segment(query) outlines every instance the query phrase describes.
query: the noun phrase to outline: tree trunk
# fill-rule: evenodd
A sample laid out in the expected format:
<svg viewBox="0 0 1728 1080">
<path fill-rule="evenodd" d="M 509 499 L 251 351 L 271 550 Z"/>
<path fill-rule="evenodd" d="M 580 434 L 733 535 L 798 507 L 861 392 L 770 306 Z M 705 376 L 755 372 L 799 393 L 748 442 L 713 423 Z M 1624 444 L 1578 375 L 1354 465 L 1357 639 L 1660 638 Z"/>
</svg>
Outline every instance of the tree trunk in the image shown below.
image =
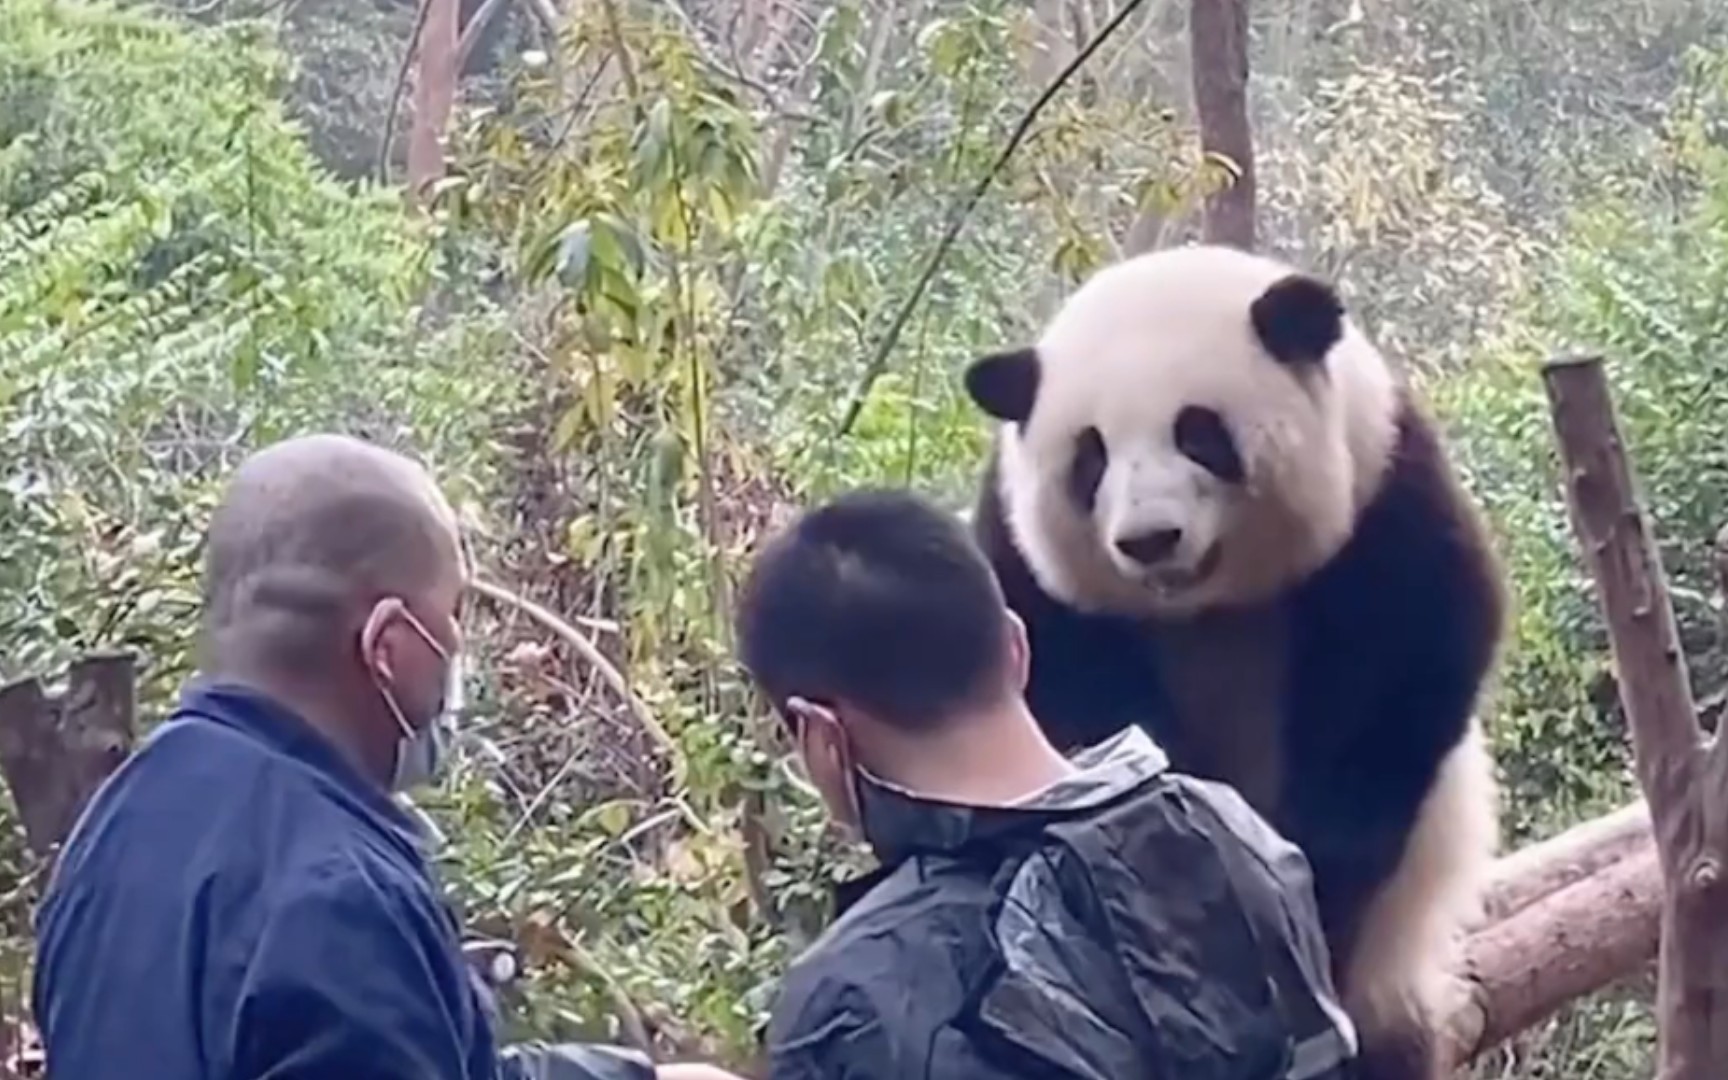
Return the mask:
<svg viewBox="0 0 1728 1080">
<path fill-rule="evenodd" d="M 459 6 L 457 0 L 424 0 L 429 6 L 415 47 L 417 54 L 414 77 L 412 116 L 407 153 L 408 183 L 410 196 L 418 202 L 426 197 L 428 187 L 442 176 L 444 171 L 444 137 L 453 107 L 458 74 L 459 38 Z"/>
<path fill-rule="evenodd" d="M 1248 0 L 1193 0 L 1190 17 L 1193 92 L 1203 154 L 1230 163 L 1237 174 L 1233 183 L 1206 198 L 1204 235 L 1207 241 L 1253 251 L 1256 243 L 1255 222 L 1256 183 L 1251 129 L 1247 112 L 1248 52 Z"/>
<path fill-rule="evenodd" d="M 26 678 L 0 689 L 0 770 L 9 786 L 32 853 L 47 857 L 67 835 L 91 794 L 128 753 L 135 739 L 134 662 L 128 654 L 106 653 L 87 656 L 69 667 L 65 692 L 51 697 L 37 678 Z"/>
<path fill-rule="evenodd" d="M 1608 628 L 1621 699 L 1628 718 L 1638 777 L 1649 807 L 1664 881 L 1658 991 L 1660 1080 L 1700 1080 L 1721 1075 L 1728 1062 L 1728 848 L 1728 740 L 1717 739 L 1707 747 L 1699 729 L 1660 562 L 1640 508 L 1600 358 L 1551 361 L 1543 373 L 1566 476 L 1566 488 L 1573 524 L 1597 587 Z"/>
</svg>

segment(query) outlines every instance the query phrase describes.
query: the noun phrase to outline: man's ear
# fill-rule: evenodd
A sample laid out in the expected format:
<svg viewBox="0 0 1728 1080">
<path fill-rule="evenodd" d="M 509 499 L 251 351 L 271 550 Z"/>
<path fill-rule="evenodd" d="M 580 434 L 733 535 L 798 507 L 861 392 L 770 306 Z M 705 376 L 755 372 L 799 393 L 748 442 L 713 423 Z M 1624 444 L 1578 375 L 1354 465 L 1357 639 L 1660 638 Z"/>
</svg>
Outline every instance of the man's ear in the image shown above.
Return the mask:
<svg viewBox="0 0 1728 1080">
<path fill-rule="evenodd" d="M 358 644 L 361 662 L 369 669 L 387 681 L 394 679 L 395 674 L 391 643 L 386 632 L 392 618 L 402 610 L 403 605 L 400 600 L 393 597 L 382 601 L 373 608 L 361 629 Z"/>
<path fill-rule="evenodd" d="M 854 768 L 848 734 L 836 711 L 831 707 L 792 696 L 786 703 L 786 713 L 796 718 L 797 749 L 811 784 L 816 788 L 830 815 L 838 823 L 861 837 L 861 821 L 853 772 Z"/>
<path fill-rule="evenodd" d="M 1015 694 L 1023 694 L 1029 681 L 1030 649 L 1028 633 L 1021 617 L 1011 609 L 1005 609 L 1009 672 Z"/>
</svg>

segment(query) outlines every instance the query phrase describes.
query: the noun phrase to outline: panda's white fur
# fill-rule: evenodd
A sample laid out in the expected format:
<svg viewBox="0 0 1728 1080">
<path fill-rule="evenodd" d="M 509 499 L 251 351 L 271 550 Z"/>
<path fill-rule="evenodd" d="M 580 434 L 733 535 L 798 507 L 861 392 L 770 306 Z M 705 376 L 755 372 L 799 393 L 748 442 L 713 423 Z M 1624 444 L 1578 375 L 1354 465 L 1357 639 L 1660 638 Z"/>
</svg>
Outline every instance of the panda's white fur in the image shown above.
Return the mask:
<svg viewBox="0 0 1728 1080">
<path fill-rule="evenodd" d="M 1037 343 L 1042 361 L 1036 420 L 1025 432 L 1002 431 L 1000 489 L 1015 534 L 1040 581 L 1052 594 L 1083 609 L 1132 614 L 1176 614 L 1262 599 L 1306 575 L 1332 556 L 1350 535 L 1356 516 L 1381 483 L 1394 433 L 1397 386 L 1380 355 L 1351 324 L 1327 360 L 1332 382 L 1317 399 L 1291 375 L 1266 363 L 1243 311 L 1290 270 L 1273 261 L 1224 248 L 1191 247 L 1128 260 L 1100 271 L 1060 309 Z M 1171 450 L 1168 431 L 1178 408 L 1203 404 L 1254 418 L 1236 436 L 1250 477 L 1244 497 L 1222 497 L 1219 484 Z M 1220 534 L 1246 540 L 1242 547 L 1227 547 L 1216 570 L 1190 589 L 1167 590 L 1142 578 L 1101 540 L 1173 521 L 1185 528 L 1180 567 L 1190 571 Z M 1062 494 L 1063 444 L 1087 424 L 1098 427 L 1111 449 L 1112 468 L 1100 493 L 1096 522 L 1077 516 Z M 1160 343 L 1156 363 L 1145 354 L 1145 342 Z"/>
<path fill-rule="evenodd" d="M 1345 1006 L 1360 1028 L 1371 1031 L 1414 1017 L 1445 1033 L 1467 1002 L 1468 986 L 1460 976 L 1458 961 L 1464 934 L 1476 925 L 1484 911 L 1483 902 L 1499 847 L 1498 791 L 1493 761 L 1478 723 L 1472 722 L 1465 740 L 1450 752 L 1425 800 L 1397 872 L 1367 908 L 1354 952 L 1340 979 Z"/>
<path fill-rule="evenodd" d="M 1499 633 L 1496 585 L 1460 493 L 1442 482 L 1444 453 L 1387 363 L 1340 308 L 1324 355 L 1292 363 L 1274 359 L 1248 311 L 1296 270 L 1275 260 L 1217 247 L 1188 247 L 1138 257 L 1098 272 L 1062 306 L 1036 343 L 1036 381 L 1022 406 L 990 403 L 993 389 L 967 375 L 974 399 L 1004 422 L 974 524 L 1033 636 L 1034 713 L 1056 730 L 1085 725 L 1085 718 L 1040 708 L 1038 663 L 1044 655 L 1044 701 L 1083 710 L 1103 702 L 1125 717 L 1139 708 L 1121 688 L 1155 680 L 1185 718 L 1191 760 L 1230 781 L 1276 823 L 1293 748 L 1276 745 L 1289 726 L 1291 671 L 1305 616 L 1300 591 L 1351 558 L 1362 518 L 1393 490 L 1416 508 L 1387 533 L 1456 532 L 1432 572 L 1455 577 L 1459 617 L 1439 632 L 1478 678 L 1495 643 L 1456 639 Z M 1438 1030 L 1457 1003 L 1451 968 L 1459 931 L 1475 916 L 1499 838 L 1493 764 L 1468 703 L 1434 714 L 1437 761 L 1391 871 L 1351 916 L 1348 955 L 1336 956 L 1345 1004 L 1361 1029 L 1370 1080 L 1437 1077 Z M 1197 406 L 1228 416 L 1242 475 L 1222 479 L 1177 450 L 1173 434 L 1178 411 Z M 1069 491 L 1076 438 L 1094 427 L 1109 453 L 1088 507 Z M 1159 532 L 1180 537 L 1155 565 L 1125 555 L 1118 541 Z M 1144 640 L 1139 661 L 1130 644 L 1104 656 L 1126 636 Z M 1423 603 L 1452 604 L 1443 582 Z M 1324 602 L 1334 630 L 1340 600 L 1329 593 Z M 1373 713 L 1339 722 L 1375 724 L 1387 718 Z M 1245 739 L 1264 753 L 1233 750 Z M 1473 699 L 1476 685 L 1449 689 Z"/>
</svg>

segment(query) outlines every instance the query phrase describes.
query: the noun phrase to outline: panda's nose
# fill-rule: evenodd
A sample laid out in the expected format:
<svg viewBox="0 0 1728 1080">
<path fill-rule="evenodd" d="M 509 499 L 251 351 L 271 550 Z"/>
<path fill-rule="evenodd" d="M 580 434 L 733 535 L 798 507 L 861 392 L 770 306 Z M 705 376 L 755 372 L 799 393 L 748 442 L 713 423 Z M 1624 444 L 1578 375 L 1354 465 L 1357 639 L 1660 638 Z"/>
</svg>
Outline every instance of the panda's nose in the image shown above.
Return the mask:
<svg viewBox="0 0 1728 1080">
<path fill-rule="evenodd" d="M 1174 552 L 1182 536 L 1180 528 L 1166 528 L 1153 530 L 1116 540 L 1115 546 L 1121 553 L 1140 564 L 1151 565 L 1164 561 Z"/>
</svg>

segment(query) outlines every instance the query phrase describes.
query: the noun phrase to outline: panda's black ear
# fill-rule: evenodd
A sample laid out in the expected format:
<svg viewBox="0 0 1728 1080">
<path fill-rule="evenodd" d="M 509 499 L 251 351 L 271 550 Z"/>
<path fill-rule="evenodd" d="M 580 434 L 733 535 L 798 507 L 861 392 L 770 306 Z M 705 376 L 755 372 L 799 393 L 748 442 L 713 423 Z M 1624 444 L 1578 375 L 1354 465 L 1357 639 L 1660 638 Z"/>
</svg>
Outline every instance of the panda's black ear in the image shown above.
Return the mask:
<svg viewBox="0 0 1728 1080">
<path fill-rule="evenodd" d="M 1029 418 L 1038 392 L 1040 371 L 1037 353 L 1031 346 L 1019 349 L 988 355 L 973 362 L 966 370 L 964 380 L 969 397 L 987 414 L 1001 421 L 1022 424 Z"/>
<path fill-rule="evenodd" d="M 1331 285 L 1305 275 L 1293 274 L 1273 284 L 1251 305 L 1251 318 L 1258 337 L 1269 353 L 1280 362 L 1290 365 L 1319 364 L 1343 335 L 1344 306 Z"/>
</svg>

